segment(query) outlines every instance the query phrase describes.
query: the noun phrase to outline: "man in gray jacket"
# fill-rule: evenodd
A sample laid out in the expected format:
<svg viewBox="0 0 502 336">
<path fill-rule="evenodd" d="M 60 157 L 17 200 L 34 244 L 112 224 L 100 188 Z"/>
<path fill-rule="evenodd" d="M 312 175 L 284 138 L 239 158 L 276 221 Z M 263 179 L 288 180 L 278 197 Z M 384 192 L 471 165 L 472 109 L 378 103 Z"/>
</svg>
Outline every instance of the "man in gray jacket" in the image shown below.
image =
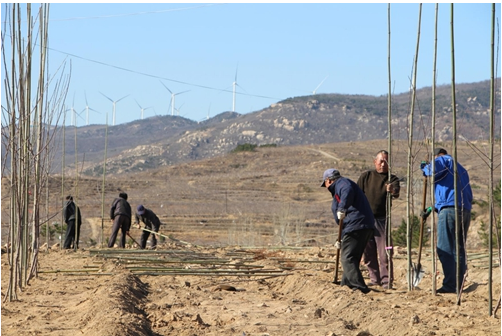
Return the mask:
<svg viewBox="0 0 502 336">
<path fill-rule="evenodd" d="M 125 248 L 126 239 L 126 235 L 128 235 L 131 224 L 131 209 L 130 205 L 127 201 L 128 196 L 127 193 L 121 192 L 118 197 L 113 202 L 110 211 L 110 215 L 112 222 L 113 220 L 112 232 L 108 242 L 108 247 L 110 248 L 114 246 L 118 234 L 119 228 L 122 233 L 120 242 L 118 247 Z"/>
</svg>

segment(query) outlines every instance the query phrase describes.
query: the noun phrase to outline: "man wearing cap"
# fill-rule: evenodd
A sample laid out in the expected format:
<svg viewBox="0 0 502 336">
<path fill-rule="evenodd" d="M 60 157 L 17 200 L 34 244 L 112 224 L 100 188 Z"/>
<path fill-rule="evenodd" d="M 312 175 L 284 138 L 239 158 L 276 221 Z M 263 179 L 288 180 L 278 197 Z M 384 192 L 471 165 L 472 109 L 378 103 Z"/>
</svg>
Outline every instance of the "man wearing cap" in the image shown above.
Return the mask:
<svg viewBox="0 0 502 336">
<path fill-rule="evenodd" d="M 146 208 L 142 205 L 138 205 L 137 210 L 135 216 L 135 222 L 139 230 L 141 227 L 139 223 L 140 219 L 144 223 L 146 228 L 151 231 L 158 232 L 161 223 L 159 219 L 155 213 L 151 210 Z M 145 249 L 150 232 L 143 230 L 140 241 L 140 248 Z M 156 248 L 157 242 L 156 235 L 152 233 L 152 242 L 151 247 L 152 249 Z"/>
<path fill-rule="evenodd" d="M 442 287 L 437 290 L 438 293 L 455 293 L 457 288 L 456 283 L 456 246 L 457 238 L 459 243 L 460 277 L 460 284 L 467 269 L 466 260 L 465 244 L 470 222 L 473 197 L 468 173 L 464 167 L 457 162 L 457 171 L 458 175 L 457 184 L 457 204 L 458 217 L 461 223 L 459 229 L 460 235 L 456 238 L 455 221 L 454 161 L 452 157 L 442 148 L 436 148 L 434 151 L 435 160 L 434 161 L 434 180 L 435 210 L 438 214 L 437 237 L 437 251 L 439 259 L 442 265 L 444 276 Z M 432 176 L 432 167 L 430 163 L 422 162 L 420 167 L 423 172 L 424 176 Z"/>
<path fill-rule="evenodd" d="M 386 238 L 387 216 L 387 197 L 389 193 L 394 198 L 398 198 L 400 190 L 399 180 L 397 176 L 391 174 L 390 183 L 389 180 L 388 171 L 389 167 L 388 162 L 388 152 L 385 150 L 380 150 L 374 158 L 374 163 L 375 169 L 366 171 L 361 174 L 357 182 L 358 186 L 362 189 L 370 204 L 375 220 L 375 227 L 374 236 L 369 240 L 364 252 L 364 261 L 369 273 L 370 279 L 369 285 L 381 285 L 384 289 L 388 289 L 389 275 L 394 273 L 389 268 L 389 260 L 386 249 L 387 243 Z"/>
<path fill-rule="evenodd" d="M 80 234 L 80 230 L 82 219 L 79 207 L 75 204 L 71 195 L 66 197 L 66 202 L 63 209 L 63 215 L 67 228 L 65 236 L 65 240 L 63 245 L 63 249 L 70 249 L 73 242 L 73 247 L 78 250 L 78 243 Z"/>
<path fill-rule="evenodd" d="M 357 289 L 366 294 L 370 291 L 365 282 L 359 267 L 364 250 L 375 229 L 374 222 L 374 217 L 369 203 L 362 190 L 358 187 L 356 183 L 349 179 L 341 176 L 339 171 L 335 169 L 329 169 L 324 172 L 321 187 L 326 187 L 331 193 L 333 198 L 332 207 L 332 211 L 337 224 L 343 223 L 342 228 L 342 240 L 336 244 L 337 248 L 341 248 L 341 260 L 343 271 L 341 285 L 346 285 L 353 290 Z"/>
<path fill-rule="evenodd" d="M 127 193 L 121 192 L 118 198 L 115 198 L 112 204 L 110 211 L 110 215 L 112 222 L 113 220 L 112 232 L 108 242 L 108 247 L 110 248 L 114 246 L 118 234 L 119 228 L 122 234 L 121 239 L 119 243 L 119 247 L 125 248 L 126 239 L 126 235 L 128 235 L 131 224 L 131 209 L 130 205 L 127 201 L 128 196 Z"/>
</svg>

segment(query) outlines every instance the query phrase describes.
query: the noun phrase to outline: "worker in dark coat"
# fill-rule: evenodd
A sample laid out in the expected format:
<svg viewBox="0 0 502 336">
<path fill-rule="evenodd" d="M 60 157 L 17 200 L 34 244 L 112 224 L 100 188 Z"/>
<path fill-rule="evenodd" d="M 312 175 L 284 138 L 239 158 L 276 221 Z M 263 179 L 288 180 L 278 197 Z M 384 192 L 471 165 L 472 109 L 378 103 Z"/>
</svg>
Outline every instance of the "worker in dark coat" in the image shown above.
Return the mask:
<svg viewBox="0 0 502 336">
<path fill-rule="evenodd" d="M 335 247 L 341 249 L 341 260 L 343 271 L 341 286 L 345 285 L 354 290 L 359 290 L 365 294 L 370 291 L 364 280 L 359 267 L 367 243 L 374 233 L 374 217 L 369 203 L 363 191 L 358 187 L 356 183 L 349 179 L 341 176 L 339 171 L 335 169 L 329 169 L 324 172 L 321 187 L 326 187 L 333 196 L 332 211 L 337 224 L 343 223 L 341 236 L 342 236 L 341 242 L 336 242 Z"/>
<path fill-rule="evenodd" d="M 119 247 L 124 248 L 126 241 L 126 235 L 128 235 L 131 224 L 131 209 L 130 205 L 127 201 L 128 195 L 122 192 L 113 202 L 110 209 L 110 215 L 112 222 L 113 220 L 112 232 L 108 242 L 108 247 L 110 248 L 114 246 L 119 230 L 122 232 L 121 238 L 119 243 Z"/>
<path fill-rule="evenodd" d="M 137 210 L 135 216 L 135 222 L 138 228 L 141 228 L 140 224 L 140 220 L 144 223 L 146 228 L 151 231 L 158 232 L 160 227 L 161 222 L 156 214 L 151 210 L 146 208 L 142 205 L 138 205 Z M 150 232 L 143 230 L 140 241 L 140 248 L 145 249 Z M 152 234 L 152 240 L 151 247 L 152 249 L 156 248 L 157 242 L 156 234 Z"/>
<path fill-rule="evenodd" d="M 82 221 L 82 218 L 79 207 L 73 202 L 73 197 L 70 195 L 66 197 L 66 202 L 63 209 L 63 217 L 67 226 L 63 248 L 68 249 L 72 248 L 73 243 L 73 248 L 78 249 L 78 244 L 80 233 L 80 229 Z"/>
</svg>

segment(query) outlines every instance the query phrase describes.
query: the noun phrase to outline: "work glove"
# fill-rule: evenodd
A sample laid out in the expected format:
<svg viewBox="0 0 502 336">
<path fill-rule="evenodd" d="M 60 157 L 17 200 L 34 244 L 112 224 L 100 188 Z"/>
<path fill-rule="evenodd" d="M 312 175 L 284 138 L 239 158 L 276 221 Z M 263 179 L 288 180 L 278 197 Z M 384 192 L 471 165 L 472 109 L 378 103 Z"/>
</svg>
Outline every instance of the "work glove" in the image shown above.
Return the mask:
<svg viewBox="0 0 502 336">
<path fill-rule="evenodd" d="M 425 161 L 421 161 L 420 165 L 420 169 L 424 169 L 429 163 L 430 162 Z"/>
<path fill-rule="evenodd" d="M 425 221 L 431 213 L 432 211 L 432 207 L 428 207 L 428 208 L 423 210 L 422 212 L 421 210 L 420 217 Z"/>
<path fill-rule="evenodd" d="M 337 211 L 337 216 L 338 220 L 343 220 L 345 218 L 346 214 L 346 213 L 341 211 Z"/>
<path fill-rule="evenodd" d="M 341 243 L 338 241 L 336 241 L 334 245 L 336 249 L 340 249 L 341 247 Z"/>
</svg>

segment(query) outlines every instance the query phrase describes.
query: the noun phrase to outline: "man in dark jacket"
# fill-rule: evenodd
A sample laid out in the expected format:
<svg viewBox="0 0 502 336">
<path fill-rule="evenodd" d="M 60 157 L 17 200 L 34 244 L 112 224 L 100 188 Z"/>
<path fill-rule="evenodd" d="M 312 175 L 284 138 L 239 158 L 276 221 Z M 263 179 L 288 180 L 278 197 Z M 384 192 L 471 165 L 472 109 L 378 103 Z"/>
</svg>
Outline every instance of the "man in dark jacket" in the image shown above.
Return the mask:
<svg viewBox="0 0 502 336">
<path fill-rule="evenodd" d="M 124 248 L 126 241 L 126 235 L 128 235 L 131 224 L 131 209 L 130 205 L 127 201 L 128 195 L 122 192 L 113 202 L 110 211 L 110 216 L 113 222 L 112 231 L 111 235 L 108 242 L 108 247 L 110 248 L 114 246 L 118 234 L 119 228 L 122 233 L 121 239 L 119 243 L 119 247 Z"/>
<path fill-rule="evenodd" d="M 80 234 L 80 230 L 82 219 L 79 207 L 73 202 L 73 197 L 70 195 L 66 197 L 66 202 L 63 209 L 63 215 L 67 228 L 65 236 L 65 240 L 63 246 L 64 249 L 71 249 L 73 242 L 73 248 L 78 249 L 78 243 Z M 77 223 L 77 225 L 74 224 Z"/>
<path fill-rule="evenodd" d="M 139 230 L 141 228 L 139 222 L 142 221 L 147 229 L 153 231 L 158 232 L 161 223 L 159 219 L 155 213 L 151 209 L 146 209 L 143 205 L 139 205 L 136 212 L 135 217 L 135 222 Z M 140 245 L 140 249 L 145 249 L 150 232 L 144 230 L 141 236 Z M 156 235 L 152 233 L 152 242 L 151 247 L 152 249 L 156 248 L 157 242 Z"/>
<path fill-rule="evenodd" d="M 380 150 L 374 159 L 375 169 L 366 171 L 361 174 L 357 183 L 366 196 L 370 204 L 375 220 L 375 225 L 376 229 L 373 236 L 369 241 L 364 252 L 364 261 L 370 276 L 370 283 L 367 285 L 381 285 L 384 289 L 388 289 L 389 278 L 389 274 L 393 274 L 393 270 L 389 268 L 390 264 L 386 249 L 387 245 L 386 235 L 387 223 L 387 198 L 390 194 L 394 200 L 399 197 L 400 189 L 398 176 L 392 175 L 389 183 L 388 168 L 388 152 L 384 150 Z M 388 253 L 393 253 L 391 248 Z"/>
<path fill-rule="evenodd" d="M 339 225 L 343 220 L 342 235 L 342 240 L 336 244 L 337 248 L 341 248 L 341 260 L 343 271 L 341 285 L 346 285 L 352 289 L 358 289 L 365 294 L 370 291 L 365 282 L 359 267 L 364 250 L 375 229 L 373 213 L 367 199 L 362 190 L 358 187 L 356 183 L 349 179 L 341 176 L 339 171 L 335 169 L 329 169 L 324 172 L 321 187 L 326 187 L 331 193 L 333 197 L 332 208 L 336 223 Z"/>
</svg>

